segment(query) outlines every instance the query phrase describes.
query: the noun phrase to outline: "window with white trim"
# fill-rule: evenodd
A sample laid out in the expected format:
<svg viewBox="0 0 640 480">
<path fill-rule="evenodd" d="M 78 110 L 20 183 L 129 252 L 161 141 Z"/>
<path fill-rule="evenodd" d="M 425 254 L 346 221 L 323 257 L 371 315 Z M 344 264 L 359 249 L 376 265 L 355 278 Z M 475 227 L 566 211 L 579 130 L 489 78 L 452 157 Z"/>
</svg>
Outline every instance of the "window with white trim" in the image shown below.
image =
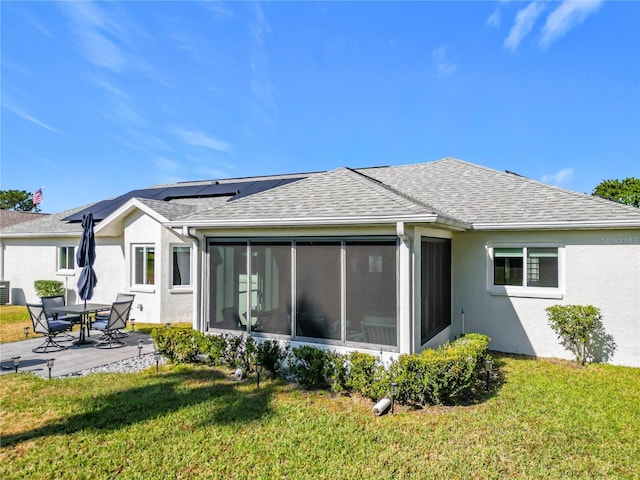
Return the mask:
<svg viewBox="0 0 640 480">
<path fill-rule="evenodd" d="M 58 271 L 65 270 L 74 270 L 75 266 L 75 247 L 71 246 L 60 246 L 58 249 Z"/>
<path fill-rule="evenodd" d="M 133 247 L 133 281 L 134 285 L 153 285 L 155 282 L 155 250 L 154 246 L 148 245 L 139 245 Z"/>
<path fill-rule="evenodd" d="M 191 285 L 191 248 L 188 246 L 180 245 L 176 245 L 171 248 L 172 264 L 172 287 L 185 287 Z"/>
<path fill-rule="evenodd" d="M 488 276 L 488 286 L 491 293 L 499 294 L 527 296 L 531 294 L 542 297 L 549 296 L 555 297 L 561 294 L 562 276 L 561 259 L 563 247 L 555 245 L 533 245 L 489 245 L 488 250 L 489 255 Z"/>
</svg>

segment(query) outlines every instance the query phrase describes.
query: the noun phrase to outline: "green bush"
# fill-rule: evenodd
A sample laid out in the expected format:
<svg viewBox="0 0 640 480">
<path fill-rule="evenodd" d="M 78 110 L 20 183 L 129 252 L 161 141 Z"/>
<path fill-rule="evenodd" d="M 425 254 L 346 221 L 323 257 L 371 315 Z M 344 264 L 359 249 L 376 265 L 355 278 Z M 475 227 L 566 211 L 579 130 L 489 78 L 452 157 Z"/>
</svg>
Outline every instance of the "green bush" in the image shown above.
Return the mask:
<svg viewBox="0 0 640 480">
<path fill-rule="evenodd" d="M 167 359 L 173 363 L 193 363 L 197 361 L 200 351 L 198 337 L 203 334 L 192 330 L 164 328 L 157 328 L 152 331 L 152 338 L 154 342 L 156 350 L 163 354 Z"/>
<path fill-rule="evenodd" d="M 428 349 L 418 354 L 406 355 L 401 355 L 398 360 L 391 365 L 389 373 L 389 380 L 398 383 L 398 402 L 406 404 L 457 404 L 465 397 L 472 394 L 488 355 L 489 338 L 483 335 L 475 334 L 469 334 L 459 339 L 446 344 L 436 349 Z"/>
<path fill-rule="evenodd" d="M 334 365 L 336 354 L 313 346 L 306 345 L 292 349 L 290 368 L 290 372 L 300 384 L 307 386 L 319 388 L 331 385 L 334 377 L 335 370 Z"/>
<path fill-rule="evenodd" d="M 283 361 L 287 358 L 288 354 L 287 348 L 283 348 L 277 340 L 265 340 L 256 344 L 256 360 L 261 363 L 261 364 L 266 371 L 270 373 L 273 378 L 277 377 Z"/>
<path fill-rule="evenodd" d="M 200 339 L 198 340 L 199 352 L 205 357 L 205 361 L 210 365 L 221 366 L 225 365 L 225 354 L 227 347 L 227 340 L 225 335 L 208 335 L 200 334 Z"/>
<path fill-rule="evenodd" d="M 223 364 L 228 367 L 234 369 L 241 366 L 247 374 L 251 370 L 256 361 L 256 343 L 253 337 L 245 335 L 237 335 L 225 334 L 226 344 L 226 348 L 222 356 Z"/>
<path fill-rule="evenodd" d="M 385 368 L 375 356 L 361 352 L 353 351 L 347 358 L 346 390 L 350 392 L 355 392 L 362 396 L 373 400 L 377 400 L 383 397 L 387 393 L 388 379 L 387 373 Z"/>
<path fill-rule="evenodd" d="M 573 352 L 578 363 L 584 365 L 588 357 L 593 357 L 596 352 L 592 351 L 591 347 L 595 342 L 596 333 L 602 329 L 601 316 L 599 309 L 591 305 L 555 305 L 545 309 L 547 313 L 548 321 L 551 327 L 556 333 L 560 339 L 562 344 Z"/>
<path fill-rule="evenodd" d="M 309 387 L 324 388 L 329 386 L 336 391 L 354 393 L 373 400 L 377 400 L 389 394 L 390 381 L 398 383 L 397 402 L 405 404 L 456 404 L 473 392 L 488 355 L 489 337 L 477 334 L 469 334 L 453 342 L 446 344 L 435 350 L 429 349 L 418 354 L 402 355 L 386 369 L 376 356 L 356 351 L 346 355 L 308 345 L 294 348 L 291 353 L 276 340 L 255 341 L 252 337 L 245 335 L 208 335 L 191 330 L 159 328 L 151 332 L 157 349 L 173 363 L 193 363 L 205 359 L 209 364 L 231 368 L 241 367 L 248 373 L 254 370 L 255 362 L 260 362 L 265 370 L 275 377 L 279 374 L 284 360 L 289 359 L 289 371 L 293 378 L 301 384 Z"/>
<path fill-rule="evenodd" d="M 63 295 L 64 293 L 64 287 L 62 282 L 57 280 L 35 280 L 34 283 L 34 288 L 36 292 L 39 297 Z"/>
</svg>

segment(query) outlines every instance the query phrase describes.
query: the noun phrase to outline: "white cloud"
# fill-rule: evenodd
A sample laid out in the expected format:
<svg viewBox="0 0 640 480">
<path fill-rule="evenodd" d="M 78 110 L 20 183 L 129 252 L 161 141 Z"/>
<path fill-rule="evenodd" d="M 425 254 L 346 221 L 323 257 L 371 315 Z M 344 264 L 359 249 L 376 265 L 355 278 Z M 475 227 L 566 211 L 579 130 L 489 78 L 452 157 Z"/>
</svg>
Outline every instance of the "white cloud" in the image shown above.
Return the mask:
<svg viewBox="0 0 640 480">
<path fill-rule="evenodd" d="M 61 133 L 57 129 L 36 118 L 29 114 L 13 106 L 7 105 L 6 103 L 2 106 L 16 115 L 36 125 L 55 133 Z"/>
<path fill-rule="evenodd" d="M 452 62 L 449 57 L 449 49 L 445 44 L 433 50 L 432 55 L 437 73 L 438 78 L 444 78 L 452 76 L 458 69 L 458 65 Z"/>
<path fill-rule="evenodd" d="M 70 18 L 80 39 L 80 47 L 87 60 L 99 67 L 118 72 L 123 71 L 127 64 L 124 54 L 116 42 L 120 37 L 123 29 L 99 7 L 95 3 L 83 1 L 81 2 L 63 2 L 59 4 Z"/>
<path fill-rule="evenodd" d="M 574 168 L 564 168 L 557 172 L 552 174 L 546 174 L 542 176 L 542 182 L 551 184 L 559 186 L 567 185 L 570 181 L 572 177 L 575 170 Z"/>
<path fill-rule="evenodd" d="M 180 170 L 180 164 L 177 162 L 166 157 L 162 157 L 158 156 L 153 159 L 155 166 L 159 169 L 168 172 L 174 172 Z"/>
<path fill-rule="evenodd" d="M 212 137 L 201 131 L 192 131 L 180 129 L 176 129 L 173 133 L 177 136 L 184 142 L 190 145 L 207 148 L 222 152 L 228 152 L 232 149 L 229 143 Z"/>
<path fill-rule="evenodd" d="M 548 17 L 542 31 L 542 36 L 540 42 L 541 46 L 545 47 L 564 35 L 571 29 L 581 24 L 590 15 L 598 10 L 602 3 L 602 0 L 589 0 L 587 1 L 563 1 Z"/>
<path fill-rule="evenodd" d="M 524 8 L 518 11 L 513 25 L 507 37 L 504 42 L 504 47 L 512 51 L 516 50 L 525 36 L 530 33 L 538 16 L 541 14 L 545 7 L 540 3 L 536 2 L 532 2 Z"/>
<path fill-rule="evenodd" d="M 490 27 L 498 28 L 500 26 L 501 20 L 501 13 L 500 11 L 497 7 L 492 14 L 487 18 L 486 25 Z"/>
</svg>

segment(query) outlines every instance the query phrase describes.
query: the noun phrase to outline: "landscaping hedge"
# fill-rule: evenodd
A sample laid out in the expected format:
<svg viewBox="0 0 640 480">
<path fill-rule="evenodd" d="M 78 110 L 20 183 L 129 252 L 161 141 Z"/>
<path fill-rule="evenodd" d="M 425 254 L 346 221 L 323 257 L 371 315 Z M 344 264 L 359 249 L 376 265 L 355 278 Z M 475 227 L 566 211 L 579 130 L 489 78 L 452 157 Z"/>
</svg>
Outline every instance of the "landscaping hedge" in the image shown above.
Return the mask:
<svg viewBox="0 0 640 480">
<path fill-rule="evenodd" d="M 402 355 L 386 368 L 377 356 L 356 351 L 346 355 L 308 345 L 290 350 L 275 340 L 257 341 L 246 335 L 206 335 L 195 331 L 162 328 L 153 330 L 152 336 L 158 350 L 172 362 L 185 363 L 203 361 L 209 364 L 234 369 L 241 366 L 247 374 L 253 370 L 256 362 L 260 362 L 265 370 L 275 377 L 282 374 L 286 374 L 304 386 L 319 388 L 331 387 L 335 391 L 358 394 L 375 401 L 390 394 L 389 389 L 391 381 L 398 384 L 397 402 L 410 405 L 455 404 L 473 395 L 481 373 L 488 358 L 489 337 L 478 334 L 468 334 L 452 342 L 447 343 L 436 349 L 428 349 L 416 354 Z"/>
</svg>

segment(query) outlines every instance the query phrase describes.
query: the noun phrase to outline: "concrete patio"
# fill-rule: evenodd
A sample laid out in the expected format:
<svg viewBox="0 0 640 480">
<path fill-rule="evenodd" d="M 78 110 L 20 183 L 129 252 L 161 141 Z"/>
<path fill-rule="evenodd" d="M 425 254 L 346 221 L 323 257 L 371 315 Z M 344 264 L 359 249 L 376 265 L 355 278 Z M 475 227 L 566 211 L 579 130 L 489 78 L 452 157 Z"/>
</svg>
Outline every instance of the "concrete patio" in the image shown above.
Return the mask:
<svg viewBox="0 0 640 480">
<path fill-rule="evenodd" d="M 71 344 L 73 340 L 60 343 L 68 348 L 60 351 L 45 353 L 35 353 L 31 350 L 44 343 L 43 337 L 37 337 L 22 341 L 0 345 L 0 375 L 4 375 L 15 371 L 12 358 L 20 355 L 19 372 L 31 372 L 45 378 L 49 376 L 47 365 L 47 359 L 56 359 L 51 373 L 52 377 L 58 377 L 84 370 L 98 367 L 122 360 L 137 357 L 139 353 L 138 344 L 139 340 L 143 341 L 142 355 L 154 352 L 153 341 L 149 335 L 134 331 L 128 331 L 128 337 L 121 339 L 126 343 L 124 347 L 110 349 L 106 348 L 95 348 L 96 336 L 90 338 L 91 343 L 78 346 Z M 73 336 L 78 336 L 76 331 Z"/>
</svg>

